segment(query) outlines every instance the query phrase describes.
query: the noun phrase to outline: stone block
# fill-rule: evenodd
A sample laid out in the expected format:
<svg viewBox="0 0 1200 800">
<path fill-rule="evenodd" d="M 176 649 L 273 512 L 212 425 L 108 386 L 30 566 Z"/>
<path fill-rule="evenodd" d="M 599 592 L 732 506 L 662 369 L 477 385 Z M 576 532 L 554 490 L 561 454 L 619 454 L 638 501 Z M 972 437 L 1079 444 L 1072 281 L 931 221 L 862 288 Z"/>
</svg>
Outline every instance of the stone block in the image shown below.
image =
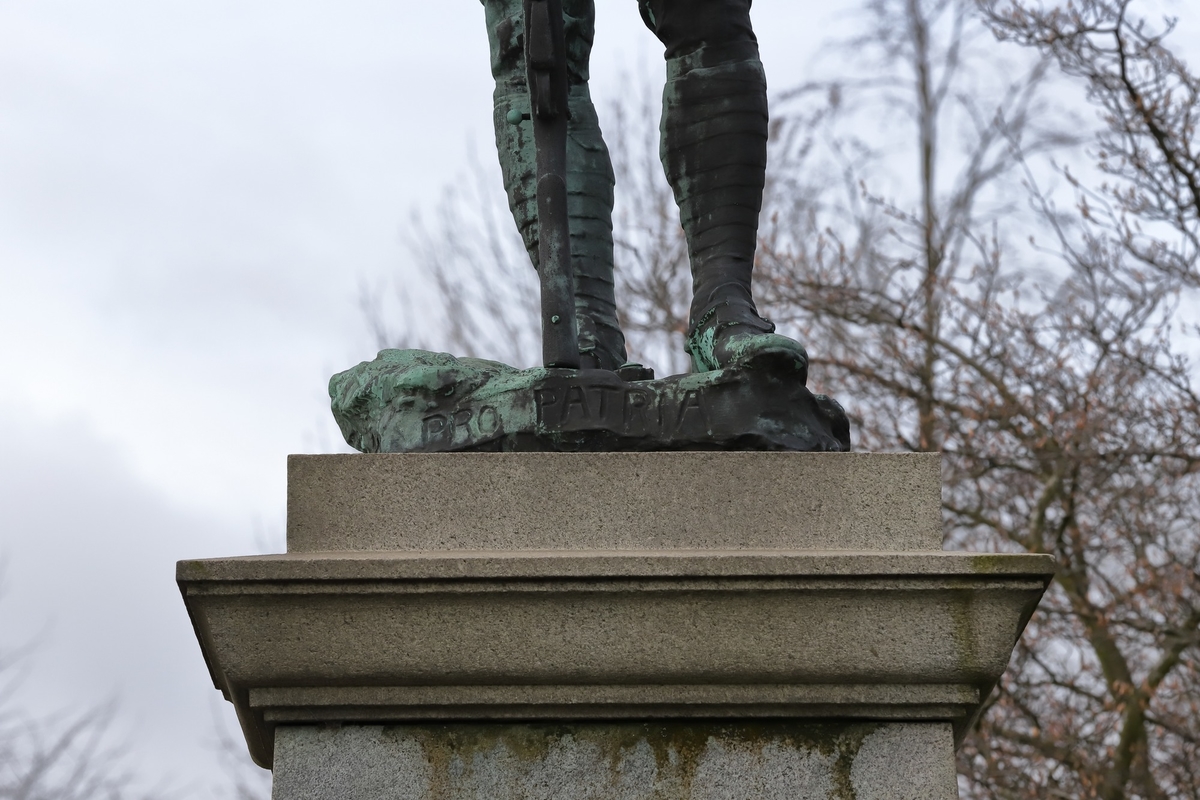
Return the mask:
<svg viewBox="0 0 1200 800">
<path fill-rule="evenodd" d="M 294 555 L 180 562 L 178 578 L 216 683 L 237 706 L 253 756 L 265 766 L 272 761 L 272 731 L 279 724 L 384 721 L 762 718 L 945 720 L 963 732 L 1005 667 L 1013 645 L 1054 572 L 1051 558 L 1021 555 L 710 552 L 500 554 L 462 551 L 418 554 L 376 553 Z"/>
<path fill-rule="evenodd" d="M 535 725 L 475 725 L 280 727 L 276 735 L 275 800 L 602 800 L 948 800 L 957 798 L 951 731 L 946 723 L 797 724 L 793 722 L 742 724 L 686 723 Z"/>
<path fill-rule="evenodd" d="M 414 551 L 469 550 L 773 550 L 936 551 L 942 549 L 939 454 L 665 452 L 661 453 L 509 453 L 332 455 L 288 457 L 288 552 L 387 550 Z"/>
<path fill-rule="evenodd" d="M 942 552 L 938 455 L 671 452 L 292 456 L 288 464 L 288 552 L 273 556 L 181 561 L 176 576 L 215 685 L 235 705 L 252 758 L 275 771 L 275 800 L 435 800 L 463 798 L 771 798 L 947 800 L 956 796 L 953 749 L 979 712 L 1055 570 L 1051 557 Z"/>
</svg>

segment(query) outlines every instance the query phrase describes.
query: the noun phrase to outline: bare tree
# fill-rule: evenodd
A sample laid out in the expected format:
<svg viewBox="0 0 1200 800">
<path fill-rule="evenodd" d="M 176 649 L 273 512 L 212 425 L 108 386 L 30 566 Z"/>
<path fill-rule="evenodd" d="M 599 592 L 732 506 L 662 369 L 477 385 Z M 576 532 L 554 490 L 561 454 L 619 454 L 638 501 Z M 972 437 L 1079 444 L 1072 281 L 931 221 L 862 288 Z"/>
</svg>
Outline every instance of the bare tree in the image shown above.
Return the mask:
<svg viewBox="0 0 1200 800">
<path fill-rule="evenodd" d="M 847 404 L 860 448 L 943 452 L 946 541 L 961 549 L 1050 553 L 1060 573 L 1016 652 L 1010 669 L 960 756 L 963 795 L 978 798 L 1200 798 L 1200 403 L 1177 309 L 1197 280 L 1198 156 L 1194 142 L 1197 80 L 1165 46 L 1164 34 L 1130 15 L 1133 0 L 1081 0 L 1049 11 L 1006 0 L 976 5 L 968 0 L 867 0 L 863 35 L 829 51 L 839 78 L 812 82 L 776 96 L 755 290 L 762 308 L 785 330 L 811 346 L 813 383 Z M 615 115 L 608 131 L 622 182 L 638 189 L 618 207 L 619 298 L 633 351 L 646 354 L 677 340 L 686 322 L 687 268 L 672 205 L 654 158 L 652 116 L 636 106 Z M 426 240 L 440 247 L 447 229 Z"/>
<path fill-rule="evenodd" d="M 497 167 L 485 169 L 472 153 L 467 174 L 445 190 L 432 220 L 416 210 L 405 231 L 405 243 L 420 275 L 403 277 L 389 293 L 386 286 L 360 286 L 360 304 L 375 344 L 378 348 L 403 347 L 434 348 L 427 329 L 436 329 L 436 347 L 469 356 L 496 359 L 517 366 L 531 366 L 540 353 L 538 279 L 506 208 Z"/>
<path fill-rule="evenodd" d="M 1085 209 L 1089 216 L 1100 214 L 1108 238 L 1122 246 L 1133 259 L 1193 286 L 1200 285 L 1200 234 L 1200 146 L 1195 139 L 1200 116 L 1200 78 L 1165 45 L 1175 23 L 1168 19 L 1156 27 L 1138 15 L 1133 0 L 1082 0 L 1046 7 L 1008 0 L 988 0 L 982 5 L 997 35 L 1037 49 L 1050 56 L 1065 73 L 1082 81 L 1090 101 L 1100 110 L 1104 125 L 1095 145 L 1098 167 L 1114 180 L 1091 192 L 1076 184 L 1091 205 Z"/>
<path fill-rule="evenodd" d="M 1002 224 L 1022 211 L 1016 142 L 1028 156 L 1071 144 L 1072 138 L 1050 122 L 1048 108 L 1039 91 L 1044 77 L 1044 63 L 1000 65 L 1001 54 L 979 47 L 982 31 L 968 4 L 949 0 L 872 0 L 863 8 L 870 27 L 862 36 L 843 44 L 859 74 L 825 84 L 807 85 L 781 99 L 805 98 L 819 88 L 830 96 L 833 109 L 821 118 L 784 116 L 776 125 L 784 129 L 796 123 L 827 138 L 823 158 L 842 167 L 842 194 L 797 194 L 801 207 L 780 215 L 776 199 L 770 224 L 764 230 L 758 274 L 760 294 L 773 317 L 816 344 L 814 364 L 831 367 L 841 386 L 855 374 L 855 389 L 878 398 L 879 405 L 853 403 L 866 445 L 937 451 L 944 442 L 933 400 L 943 353 L 938 339 L 956 297 L 983 300 L 1016 271 L 1000 261 L 1013 247 Z M 896 414 L 896 396 L 912 399 L 912 417 Z M 988 72 L 1016 76 L 1010 80 L 981 79 Z M 886 141 L 870 124 L 887 125 Z M 909 167 L 897 176 L 889 174 L 906 161 Z M 897 336 L 895 322 L 901 317 L 905 332 Z"/>
<path fill-rule="evenodd" d="M 622 102 L 612 103 L 608 109 L 608 137 L 618 145 L 613 148 L 613 164 L 617 182 L 614 214 L 615 268 L 621 325 L 627 334 L 631 360 L 653 365 L 663 374 L 677 374 L 689 370 L 690 360 L 683 348 L 688 327 L 691 292 L 690 261 L 673 192 L 667 181 L 658 154 L 661 97 L 651 81 L 627 76 L 622 83 L 638 89 Z"/>
<path fill-rule="evenodd" d="M 127 796 L 128 775 L 112 769 L 114 753 L 106 744 L 111 718 L 111 707 L 102 707 L 71 718 L 37 720 L 12 712 L 6 713 L 0 722 L 0 798 L 7 800 L 112 800 Z"/>
<path fill-rule="evenodd" d="M 1085 643 L 1071 661 L 1062 646 L 1022 654 L 1033 681 L 1008 693 L 990 724 L 1014 735 L 983 758 L 1052 775 L 1064 796 L 1112 798 L 1200 797 L 1200 544 L 1197 475 L 1200 465 L 1200 407 L 1192 366 L 1179 355 L 1180 331 L 1172 322 L 1185 287 L 1197 285 L 1198 153 L 1194 139 L 1200 81 L 1164 44 L 1170 21 L 1156 31 L 1132 13 L 1132 2 L 1087 1 L 1044 10 L 1013 2 L 985 7 L 998 34 L 1049 53 L 1066 73 L 1081 79 L 1104 124 L 1094 152 L 1107 181 L 1093 188 L 1072 177 L 1077 197 L 1073 216 L 1066 218 L 1036 194 L 1043 215 L 1054 220 L 1058 251 L 1071 270 L 1062 319 L 1079 338 L 1073 366 L 1083 363 L 1068 416 L 1079 432 L 1060 442 L 1072 446 L 1070 459 L 1058 458 L 1058 478 L 1043 483 L 1039 497 L 1043 504 L 1030 546 L 1059 556 L 1061 593 L 1042 623 L 1052 641 Z M 1071 749 L 1049 749 L 1045 737 L 1027 737 L 1046 720 L 1049 724 L 1072 722 Z M 1061 721 L 1047 716 L 1036 701 L 1047 701 L 1062 713 Z"/>
<path fill-rule="evenodd" d="M 1123 67 L 1149 89 L 1089 77 L 1088 98 L 1102 109 L 1097 158 L 1110 183 L 1090 190 L 1068 169 L 1061 173 L 1076 196 L 1066 212 L 1040 186 L 1036 154 L 1070 141 L 1033 123 L 1046 118 L 1035 102 L 1041 66 L 1006 90 L 956 153 L 942 144 L 948 103 L 961 103 L 952 87 L 961 64 L 971 9 L 961 3 L 880 0 L 869 5 L 877 25 L 859 45 L 877 50 L 909 84 L 895 97 L 888 82 L 866 88 L 909 115 L 918 196 L 905 203 L 886 198 L 864 175 L 858 225 L 829 227 L 807 245 L 777 233 L 765 242 L 763 264 L 773 314 L 788 318 L 819 346 L 815 361 L 860 422 L 861 440 L 875 447 L 943 451 L 946 535 L 960 548 L 1051 553 L 1059 561 L 1059 576 L 1019 649 L 990 710 L 961 755 L 962 787 L 970 797 L 1196 798 L 1200 622 L 1200 481 L 1200 410 L 1191 365 L 1181 355 L 1175 313 L 1183 287 L 1194 278 L 1194 210 L 1181 149 L 1192 129 L 1189 113 L 1172 105 L 1164 74 L 1187 86 L 1185 71 L 1140 24 L 1126 20 L 1145 68 Z M 1023 178 L 1046 247 L 1019 247 L 1004 231 L 1012 207 L 986 207 L 989 192 L 1015 174 Z M 1057 55 L 1058 38 L 1029 34 L 1026 40 L 1055 42 L 1047 49 L 1068 76 L 1089 75 L 1083 65 L 1098 52 L 1075 48 L 1076 61 Z M 1009 35 L 1036 17 L 1001 17 Z M 937 179 L 948 161 L 959 166 L 954 180 Z M 1105 63 L 1093 63 L 1094 73 L 1112 76 Z"/>
<path fill-rule="evenodd" d="M 230 730 L 223 715 L 214 707 L 213 721 L 216 734 L 216 744 L 223 766 L 221 779 L 214 788 L 212 796 L 224 800 L 270 800 L 272 785 L 271 773 L 250 761 L 245 741 L 238 730 Z"/>
<path fill-rule="evenodd" d="M 466 173 L 445 190 L 432 216 L 415 212 L 405 230 L 405 244 L 420 276 L 391 288 L 369 284 L 360 287 L 360 302 L 373 342 L 379 347 L 434 347 L 422 330 L 434 318 L 437 348 L 525 367 L 537 363 L 541 353 L 537 277 L 505 204 L 498 167 L 491 160 L 485 165 L 471 153 Z M 682 349 L 688 323 L 691 280 L 686 244 L 672 193 L 657 158 L 659 98 L 648 81 L 629 77 L 626 82 L 639 91 L 608 108 L 608 140 L 620 143 L 612 152 L 617 201 L 614 211 L 616 276 L 622 328 L 627 334 L 631 360 L 656 365 L 670 374 L 686 371 L 690 362 Z M 418 314 L 413 304 L 428 291 L 433 295 Z"/>
<path fill-rule="evenodd" d="M 120 800 L 137 796 L 132 773 L 121 749 L 113 743 L 112 725 L 116 708 L 111 702 L 73 714 L 35 714 L 17 704 L 17 692 L 34 649 L 27 646 L 0 649 L 0 800 Z"/>
</svg>

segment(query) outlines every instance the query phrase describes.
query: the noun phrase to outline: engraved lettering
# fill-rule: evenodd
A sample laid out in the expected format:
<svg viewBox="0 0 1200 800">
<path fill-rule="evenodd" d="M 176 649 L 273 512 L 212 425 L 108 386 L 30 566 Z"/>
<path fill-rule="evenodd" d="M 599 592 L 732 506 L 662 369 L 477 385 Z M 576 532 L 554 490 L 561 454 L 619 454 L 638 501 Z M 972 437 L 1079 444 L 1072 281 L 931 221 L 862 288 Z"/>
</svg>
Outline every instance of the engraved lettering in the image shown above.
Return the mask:
<svg viewBox="0 0 1200 800">
<path fill-rule="evenodd" d="M 474 414 L 470 408 L 457 410 L 452 416 L 452 423 L 455 430 L 466 428 Z"/>
<path fill-rule="evenodd" d="M 449 429 L 446 416 L 441 414 L 434 414 L 423 419 L 422 432 L 422 439 L 425 444 L 448 438 Z"/>
<path fill-rule="evenodd" d="M 646 415 L 650 397 L 648 393 L 642 390 L 634 389 L 625 390 L 624 402 L 623 425 L 627 435 L 644 434 L 650 432 Z"/>
<path fill-rule="evenodd" d="M 700 392 L 693 390 L 688 390 L 685 394 L 679 408 L 676 424 L 676 432 L 681 431 L 686 424 L 692 424 L 699 422 L 700 430 L 706 432 L 709 426 L 706 411 L 701 401 Z"/>
<path fill-rule="evenodd" d="M 487 436 L 496 432 L 500 426 L 499 414 L 495 407 L 488 406 L 484 406 L 480 410 L 477 416 L 477 426 L 481 435 Z"/>
<path fill-rule="evenodd" d="M 558 403 L 558 393 L 553 389 L 536 389 L 535 394 L 536 417 L 538 425 L 544 425 L 549 417 L 548 410 L 553 406 Z"/>
<path fill-rule="evenodd" d="M 569 424 L 573 409 L 577 409 L 582 422 L 591 422 L 591 413 L 584 389 L 581 385 L 575 384 L 567 389 L 561 414 L 561 425 Z"/>
<path fill-rule="evenodd" d="M 597 403 L 596 401 L 598 419 L 602 421 L 606 420 L 609 413 L 609 405 L 608 398 L 609 394 L 617 394 L 623 391 L 619 387 L 604 385 L 591 386 L 596 391 Z"/>
</svg>

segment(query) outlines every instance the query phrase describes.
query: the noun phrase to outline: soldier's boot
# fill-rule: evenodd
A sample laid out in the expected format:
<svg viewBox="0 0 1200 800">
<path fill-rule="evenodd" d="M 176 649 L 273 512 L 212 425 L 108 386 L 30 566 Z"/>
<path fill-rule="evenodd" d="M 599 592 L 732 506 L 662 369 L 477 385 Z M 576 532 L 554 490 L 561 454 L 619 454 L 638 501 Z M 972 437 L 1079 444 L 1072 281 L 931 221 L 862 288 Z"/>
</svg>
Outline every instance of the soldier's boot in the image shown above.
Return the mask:
<svg viewBox="0 0 1200 800">
<path fill-rule="evenodd" d="M 724 5 L 743 19 L 741 40 L 712 43 L 717 34 L 700 31 L 709 38 L 703 46 L 672 55 L 672 36 L 681 40 L 689 34 L 687 28 L 668 16 L 672 34 L 656 31 L 667 45 L 667 74 L 662 121 L 661 158 L 679 208 L 689 250 L 693 280 L 693 296 L 686 347 L 695 371 L 702 372 L 733 366 L 764 366 L 792 373 L 806 382 L 808 355 L 800 343 L 775 333 L 774 325 L 758 313 L 750 290 L 765 177 L 768 119 L 765 75 L 749 25 L 749 1 Z M 668 3 L 643 1 L 643 17 L 654 27 L 653 7 L 667 8 Z"/>
<path fill-rule="evenodd" d="M 567 178 L 570 245 L 582 367 L 619 371 L 630 380 L 648 378 L 648 371 L 627 363 L 625 340 L 618 321 L 614 290 L 612 221 L 614 174 L 587 85 L 589 60 L 594 31 L 594 0 L 563 0 L 570 73 Z M 510 208 L 534 266 L 538 266 L 538 238 L 536 188 L 536 158 L 523 52 L 523 8 L 521 0 L 484 0 L 496 87 L 494 98 L 494 121 L 497 147 Z"/>
</svg>

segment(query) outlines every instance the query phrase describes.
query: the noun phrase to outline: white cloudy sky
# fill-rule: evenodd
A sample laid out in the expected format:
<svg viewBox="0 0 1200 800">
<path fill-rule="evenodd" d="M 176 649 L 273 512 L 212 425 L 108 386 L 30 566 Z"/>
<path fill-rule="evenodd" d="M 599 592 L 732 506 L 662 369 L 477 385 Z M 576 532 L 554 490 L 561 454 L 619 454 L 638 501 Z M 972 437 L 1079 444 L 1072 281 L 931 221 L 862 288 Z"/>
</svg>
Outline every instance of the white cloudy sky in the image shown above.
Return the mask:
<svg viewBox="0 0 1200 800">
<path fill-rule="evenodd" d="M 222 767 L 213 750 L 213 709 L 231 719 L 213 691 L 173 581 L 173 562 L 180 558 L 243 554 L 282 542 L 285 454 L 343 449 L 327 409 L 327 376 L 374 355 L 357 307 L 358 283 L 415 273 L 398 234 L 406 217 L 462 171 L 470 141 L 485 155 L 491 135 L 486 39 L 479 0 L 3 0 L 0 11 L 0 550 L 7 562 L 0 605 L 0 647 L 40 637 L 20 699 L 33 708 L 69 710 L 116 696 L 131 753 L 151 775 L 174 775 L 181 787 L 201 787 Z M 769 77 L 775 87 L 801 81 L 817 57 L 819 41 L 838 26 L 848 1 L 758 0 L 754 12 Z M 641 25 L 634 0 L 601 0 L 593 84 L 601 101 L 622 92 L 619 74 L 657 60 L 656 42 Z"/>
</svg>

